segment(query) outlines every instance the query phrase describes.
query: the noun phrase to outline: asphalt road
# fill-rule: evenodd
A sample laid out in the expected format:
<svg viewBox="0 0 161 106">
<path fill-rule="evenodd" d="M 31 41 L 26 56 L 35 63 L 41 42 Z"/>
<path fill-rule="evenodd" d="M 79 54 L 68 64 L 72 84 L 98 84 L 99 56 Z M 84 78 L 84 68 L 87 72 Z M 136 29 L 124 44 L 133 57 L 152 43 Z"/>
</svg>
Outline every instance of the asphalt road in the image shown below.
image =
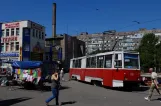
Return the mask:
<svg viewBox="0 0 161 106">
<path fill-rule="evenodd" d="M 159 99 L 160 98 L 155 90 L 153 98 L 153 100 L 149 102 L 150 101 L 145 101 L 144 98 L 148 93 L 148 90 L 143 90 L 126 91 L 114 90 L 107 88 L 99 87 L 84 83 L 75 81 L 66 81 L 68 82 L 63 82 L 62 85 L 64 86 L 63 89 L 60 90 L 60 100 L 59 100 L 62 104 L 62 106 L 116 106 L 120 105 L 125 106 L 141 106 L 143 105 L 150 106 L 154 105 L 157 106 L 161 105 L 161 103 Z M 7 90 L 7 88 L 5 87 L 0 87 L 0 106 L 45 106 L 45 99 L 47 99 L 51 94 L 51 92 L 50 91 L 40 92 L 42 91 L 32 90 L 27 90 L 21 89 L 16 87 L 16 90 L 12 91 Z M 53 105 L 55 101 L 53 100 L 50 104 L 53 106 L 55 105 Z"/>
</svg>

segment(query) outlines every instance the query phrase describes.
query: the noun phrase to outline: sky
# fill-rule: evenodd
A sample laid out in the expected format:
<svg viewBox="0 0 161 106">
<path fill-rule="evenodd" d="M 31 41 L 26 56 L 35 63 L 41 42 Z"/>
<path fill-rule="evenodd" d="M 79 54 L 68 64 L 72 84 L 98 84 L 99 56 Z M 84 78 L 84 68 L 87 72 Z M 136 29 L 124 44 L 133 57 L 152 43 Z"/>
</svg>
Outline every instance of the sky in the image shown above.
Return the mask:
<svg viewBox="0 0 161 106">
<path fill-rule="evenodd" d="M 57 34 L 61 34 L 66 33 L 70 35 L 76 35 L 81 33 L 82 32 L 94 33 L 98 33 L 109 30 L 115 30 L 119 32 L 122 31 L 134 31 L 139 29 L 140 28 L 145 28 L 149 29 L 156 28 L 161 29 L 161 0 L 0 0 L 0 22 L 9 22 L 17 20 L 31 20 L 40 24 L 46 27 L 46 32 L 47 36 L 51 36 L 52 32 L 52 3 L 55 2 L 57 3 Z M 132 21 L 137 21 L 141 23 L 139 25 L 138 23 Z"/>
</svg>

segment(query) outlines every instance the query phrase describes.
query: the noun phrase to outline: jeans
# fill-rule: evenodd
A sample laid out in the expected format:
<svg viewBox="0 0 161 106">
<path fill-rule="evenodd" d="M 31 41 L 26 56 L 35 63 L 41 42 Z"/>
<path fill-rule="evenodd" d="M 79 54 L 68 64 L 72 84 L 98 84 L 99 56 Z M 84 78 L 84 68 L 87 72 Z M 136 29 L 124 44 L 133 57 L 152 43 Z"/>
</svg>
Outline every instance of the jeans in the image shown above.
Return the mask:
<svg viewBox="0 0 161 106">
<path fill-rule="evenodd" d="M 56 105 L 60 104 L 58 103 L 59 91 L 57 88 L 53 88 L 52 91 L 52 96 L 46 100 L 46 103 L 48 103 L 55 98 L 57 99 L 55 99 L 56 101 Z"/>
</svg>

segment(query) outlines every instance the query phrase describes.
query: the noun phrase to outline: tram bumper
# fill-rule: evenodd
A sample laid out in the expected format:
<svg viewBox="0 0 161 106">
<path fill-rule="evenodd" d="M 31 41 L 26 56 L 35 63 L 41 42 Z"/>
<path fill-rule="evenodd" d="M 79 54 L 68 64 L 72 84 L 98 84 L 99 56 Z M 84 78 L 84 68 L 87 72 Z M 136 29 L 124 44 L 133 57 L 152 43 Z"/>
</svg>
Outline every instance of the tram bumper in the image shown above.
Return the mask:
<svg viewBox="0 0 161 106">
<path fill-rule="evenodd" d="M 124 87 L 139 87 L 141 83 L 140 79 L 139 81 L 131 81 L 125 80 L 123 81 Z"/>
</svg>

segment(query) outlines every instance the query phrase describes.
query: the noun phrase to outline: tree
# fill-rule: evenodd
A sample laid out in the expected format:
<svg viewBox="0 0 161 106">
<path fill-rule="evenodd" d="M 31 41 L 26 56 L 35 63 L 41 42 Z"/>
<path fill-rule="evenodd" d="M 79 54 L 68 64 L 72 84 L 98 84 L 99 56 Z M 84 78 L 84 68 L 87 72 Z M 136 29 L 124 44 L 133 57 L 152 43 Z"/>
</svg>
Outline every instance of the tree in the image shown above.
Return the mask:
<svg viewBox="0 0 161 106">
<path fill-rule="evenodd" d="M 154 36 L 156 35 L 152 33 L 147 33 L 149 34 L 145 34 L 142 39 L 139 47 L 138 50 L 140 54 L 141 66 L 142 66 L 144 70 L 146 70 L 151 67 L 155 67 L 157 66 L 156 64 L 157 60 L 156 59 L 158 58 L 156 58 L 158 51 L 156 48 L 158 48 L 157 45 L 158 41 L 159 41 L 158 37 Z"/>
<path fill-rule="evenodd" d="M 160 71 L 161 63 L 161 42 L 159 42 L 156 46 L 156 66 L 160 73 L 161 69 Z"/>
</svg>

